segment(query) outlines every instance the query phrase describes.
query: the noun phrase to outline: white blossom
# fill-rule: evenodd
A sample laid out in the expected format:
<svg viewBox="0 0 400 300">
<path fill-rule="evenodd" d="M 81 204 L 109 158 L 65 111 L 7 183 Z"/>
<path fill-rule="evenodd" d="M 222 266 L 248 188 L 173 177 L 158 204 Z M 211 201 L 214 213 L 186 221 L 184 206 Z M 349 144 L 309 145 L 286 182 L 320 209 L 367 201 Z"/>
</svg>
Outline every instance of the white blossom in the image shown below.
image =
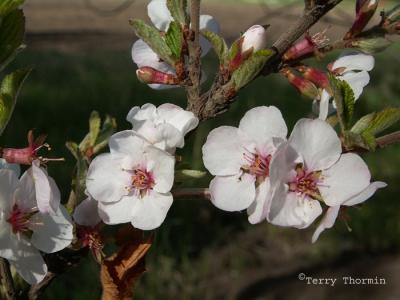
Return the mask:
<svg viewBox="0 0 400 300">
<path fill-rule="evenodd" d="M 250 223 L 258 223 L 265 218 L 269 209 L 270 197 L 270 191 L 269 168 L 271 159 L 278 145 L 286 139 L 287 128 L 280 112 L 275 106 L 268 107 L 264 106 L 249 110 L 241 120 L 238 128 L 227 126 L 222 126 L 211 131 L 202 149 L 204 164 L 211 174 L 216 176 L 210 183 L 211 202 L 218 208 L 228 211 L 238 211 L 247 209 Z"/>
<path fill-rule="evenodd" d="M 243 35 L 243 39 L 242 46 L 241 51 L 242 49 L 242 53 L 250 50 L 251 48 L 254 52 L 265 48 L 267 40 L 266 39 L 266 31 L 264 27 L 260 25 L 254 25 L 248 29 Z"/>
</svg>

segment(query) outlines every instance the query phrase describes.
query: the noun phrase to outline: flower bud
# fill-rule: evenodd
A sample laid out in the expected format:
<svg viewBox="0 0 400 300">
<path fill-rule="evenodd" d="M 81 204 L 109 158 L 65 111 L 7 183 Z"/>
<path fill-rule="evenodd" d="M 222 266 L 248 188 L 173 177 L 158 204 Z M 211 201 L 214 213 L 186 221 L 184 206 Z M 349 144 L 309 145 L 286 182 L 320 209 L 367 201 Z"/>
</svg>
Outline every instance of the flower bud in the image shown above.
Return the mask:
<svg viewBox="0 0 400 300">
<path fill-rule="evenodd" d="M 371 38 L 363 38 L 352 41 L 351 46 L 359 49 L 365 53 L 370 54 L 372 54 L 380 52 L 384 50 L 392 44 L 392 42 L 387 39 L 383 37 L 375 37 Z"/>
<path fill-rule="evenodd" d="M 242 54 L 248 51 L 253 50 L 253 52 L 255 52 L 265 48 L 266 46 L 266 31 L 264 27 L 260 25 L 254 25 L 248 29 L 242 36 L 243 40 L 241 47 L 241 52 Z"/>
<path fill-rule="evenodd" d="M 136 72 L 137 77 L 142 83 L 149 84 L 158 84 L 173 85 L 177 85 L 179 82 L 178 78 L 173 74 L 165 73 L 150 67 L 140 67 Z"/>
<path fill-rule="evenodd" d="M 304 38 L 296 43 L 290 48 L 287 50 L 283 56 L 283 60 L 287 61 L 300 59 L 308 56 L 318 52 L 318 49 L 324 45 L 328 39 L 325 35 L 325 31 L 318 33 L 313 36 L 306 34 Z"/>
<path fill-rule="evenodd" d="M 326 73 L 315 68 L 303 66 L 301 66 L 297 68 L 298 71 L 302 73 L 304 78 L 310 81 L 319 87 L 325 89 L 329 87 L 329 81 L 328 77 Z"/>
<path fill-rule="evenodd" d="M 373 16 L 378 6 L 378 0 L 358 0 L 356 3 L 356 18 L 351 28 L 346 34 L 344 38 L 345 39 L 350 39 L 356 36 L 361 33 L 370 20 Z"/>
<path fill-rule="evenodd" d="M 286 69 L 282 71 L 282 73 L 288 80 L 298 91 L 298 92 L 307 97 L 313 99 L 317 98 L 319 94 L 318 88 L 310 81 L 302 77 L 296 76 L 293 72 L 288 69 Z"/>
</svg>

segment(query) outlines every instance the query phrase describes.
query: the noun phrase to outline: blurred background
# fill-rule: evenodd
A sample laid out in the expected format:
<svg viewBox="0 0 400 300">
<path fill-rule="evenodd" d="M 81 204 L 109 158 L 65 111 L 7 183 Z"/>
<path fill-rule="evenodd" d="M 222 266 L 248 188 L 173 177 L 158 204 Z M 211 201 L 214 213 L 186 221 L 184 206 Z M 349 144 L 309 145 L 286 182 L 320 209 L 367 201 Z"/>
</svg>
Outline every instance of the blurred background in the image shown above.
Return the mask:
<svg viewBox="0 0 400 300">
<path fill-rule="evenodd" d="M 266 223 L 253 226 L 248 223 L 246 213 L 228 213 L 218 210 L 205 200 L 176 200 L 164 224 L 156 233 L 156 240 L 147 259 L 147 272 L 136 286 L 136 299 L 400 299 L 400 227 L 400 145 L 364 155 L 373 175 L 373 179 L 387 182 L 389 186 L 375 195 L 361 207 L 348 210 L 347 224 L 339 219 L 334 228 L 323 233 L 316 245 L 311 244 L 311 236 L 315 226 L 305 230 L 272 227 Z M 66 158 L 66 162 L 49 164 L 49 171 L 59 185 L 65 201 L 69 192 L 74 160 L 65 147 L 65 141 L 80 141 L 87 131 L 87 121 L 91 111 L 96 110 L 102 115 L 109 114 L 117 119 L 119 131 L 130 127 L 124 118 L 131 107 L 149 102 L 157 104 L 169 102 L 185 107 L 185 94 L 179 90 L 154 91 L 137 81 L 130 51 L 135 37 L 128 23 L 129 18 L 141 18 L 149 21 L 146 12 L 147 1 L 139 0 L 27 0 L 24 9 L 27 23 L 26 48 L 8 69 L 14 69 L 19 66 L 34 65 L 34 70 L 25 83 L 13 117 L 0 141 L 1 146 L 23 147 L 26 143 L 28 129 L 35 128 L 37 134 L 46 133 L 53 150 L 48 156 Z M 257 105 L 274 105 L 280 108 L 290 130 L 299 118 L 310 115 L 311 101 L 301 97 L 279 74 L 264 78 L 259 78 L 244 90 L 228 112 L 216 119 L 203 122 L 196 132 L 189 136 L 185 149 L 179 153 L 192 168 L 204 169 L 201 159 L 201 147 L 209 131 L 219 125 L 238 125 L 240 119 L 247 110 Z M 203 0 L 202 13 L 212 15 L 218 19 L 224 37 L 231 41 L 253 24 L 271 24 L 269 39 L 270 45 L 301 13 L 303 1 L 269 1 Z M 356 105 L 356 115 L 361 116 L 372 111 L 400 103 L 400 45 L 394 45 L 376 57 L 376 67 L 371 73 L 371 82 Z M 96 264 L 89 255 L 82 263 L 56 279 L 40 299 L 98 299 L 101 292 Z M 325 29 L 332 40 L 342 35 L 353 21 L 354 1 L 346 0 L 311 30 L 312 34 Z M 361 285 L 345 286 L 341 281 L 335 287 L 311 285 L 297 279 L 300 272 L 319 278 L 336 278 L 340 281 L 343 275 L 358 278 L 385 278 L 387 285 Z M 211 52 L 203 62 L 210 79 L 218 66 L 215 55 Z M 211 176 L 199 181 L 185 182 L 185 186 L 207 187 Z M 334 52 L 321 62 L 309 61 L 315 65 L 324 66 L 340 54 Z M 381 7 L 392 7 L 398 1 L 381 1 Z"/>
</svg>

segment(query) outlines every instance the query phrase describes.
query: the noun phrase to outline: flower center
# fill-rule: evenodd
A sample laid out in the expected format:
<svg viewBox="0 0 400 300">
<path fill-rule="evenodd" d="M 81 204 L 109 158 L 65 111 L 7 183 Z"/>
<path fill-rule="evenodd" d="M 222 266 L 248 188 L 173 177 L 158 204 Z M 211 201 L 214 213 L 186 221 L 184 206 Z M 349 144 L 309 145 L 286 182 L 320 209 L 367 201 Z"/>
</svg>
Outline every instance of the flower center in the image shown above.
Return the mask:
<svg viewBox="0 0 400 300">
<path fill-rule="evenodd" d="M 7 220 L 6 220 L 12 227 L 13 233 L 15 234 L 20 233 L 24 233 L 26 234 L 31 232 L 30 225 L 32 225 L 30 219 L 35 213 L 36 215 L 37 210 L 36 208 L 31 210 L 32 211 L 23 211 L 23 210 L 19 208 L 17 204 L 14 204 L 14 205 L 10 214 Z"/>
<path fill-rule="evenodd" d="M 132 171 L 132 175 L 131 180 L 132 185 L 131 187 L 135 192 L 136 193 L 142 195 L 149 191 L 153 188 L 155 184 L 154 179 L 151 173 L 146 170 L 142 168 L 137 168 Z"/>
<path fill-rule="evenodd" d="M 104 248 L 104 244 L 102 236 L 100 232 L 100 229 L 98 225 L 93 227 L 87 226 L 79 226 L 77 232 L 78 237 L 82 244 L 82 247 L 88 247 L 91 251 L 93 255 L 98 262 L 101 262 L 103 255 L 102 249 Z"/>
<path fill-rule="evenodd" d="M 321 183 L 322 178 L 321 171 L 317 171 L 309 172 L 304 168 L 302 164 L 296 165 L 296 176 L 293 181 L 288 183 L 289 187 L 289 191 L 294 192 L 305 195 L 317 200 L 321 200 L 322 198 L 318 187 Z"/>
<path fill-rule="evenodd" d="M 269 167 L 272 155 L 262 155 L 258 153 L 244 153 L 243 155 L 245 159 L 248 163 L 248 165 L 241 167 L 250 174 L 259 178 L 265 178 L 269 176 Z"/>
</svg>

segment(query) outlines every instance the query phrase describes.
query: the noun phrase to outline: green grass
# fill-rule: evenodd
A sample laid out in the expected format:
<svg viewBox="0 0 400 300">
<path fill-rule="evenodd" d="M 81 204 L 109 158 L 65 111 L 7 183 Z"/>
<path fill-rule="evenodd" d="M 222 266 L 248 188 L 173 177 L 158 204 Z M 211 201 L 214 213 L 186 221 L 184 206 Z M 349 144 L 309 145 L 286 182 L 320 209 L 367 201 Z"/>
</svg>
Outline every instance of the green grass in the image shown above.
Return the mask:
<svg viewBox="0 0 400 300">
<path fill-rule="evenodd" d="M 117 118 L 119 130 L 127 129 L 130 125 L 124 119 L 131 106 L 152 102 L 156 104 L 170 102 L 185 106 L 185 96 L 181 90 L 155 91 L 138 82 L 135 77 L 135 68 L 127 52 L 100 51 L 88 54 L 72 54 L 27 49 L 11 67 L 35 64 L 35 69 L 26 82 L 21 94 L 13 117 L 0 141 L 1 146 L 23 147 L 26 143 L 26 132 L 33 127 L 36 133 L 47 133 L 49 142 L 53 148 L 48 157 L 66 157 L 66 162 L 49 164 L 49 171 L 59 185 L 65 200 L 69 191 L 74 162 L 64 145 L 67 140 L 79 141 L 87 131 L 87 121 L 91 111 L 96 109 L 101 115 L 110 114 Z M 201 200 L 177 200 L 169 213 L 166 221 L 157 232 L 156 240 L 148 260 L 148 271 L 137 287 L 138 299 L 216 299 L 218 293 L 206 288 L 212 285 L 215 277 L 226 273 L 239 280 L 247 280 L 241 273 L 258 265 L 253 255 L 242 247 L 255 248 L 254 244 L 240 240 L 240 236 L 251 237 L 253 232 L 260 232 L 266 236 L 294 240 L 300 237 L 310 238 L 310 231 L 298 231 L 294 229 L 274 229 L 267 224 L 249 226 L 245 213 L 227 213 L 216 209 L 208 202 Z M 335 228 L 323 234 L 321 243 L 328 241 L 334 245 L 347 243 L 376 252 L 386 249 L 398 249 L 400 245 L 400 184 L 400 146 L 394 146 L 364 156 L 369 164 L 374 179 L 388 182 L 390 186 L 372 198 L 360 209 L 350 209 L 352 233 L 348 233 L 343 223 L 339 222 Z M 265 78 L 259 78 L 241 93 L 229 111 L 217 119 L 202 123 L 196 132 L 190 135 L 184 150 L 180 151 L 185 161 L 195 168 L 204 168 L 201 161 L 201 147 L 209 131 L 219 125 L 236 125 L 247 110 L 258 105 L 274 105 L 280 108 L 290 129 L 300 117 L 310 115 L 311 102 L 299 96 L 278 74 Z M 357 116 L 392 105 L 398 105 L 400 101 L 400 87 L 397 82 L 400 75 L 397 54 L 400 48 L 396 47 L 377 57 L 377 67 L 372 73 L 372 82 L 356 105 Z M 82 264 L 56 279 L 52 285 L 44 294 L 42 299 L 97 299 L 100 293 L 97 266 L 89 256 Z M 322 257 L 335 250 L 315 247 L 310 257 Z M 187 186 L 207 186 L 209 178 L 196 182 L 186 182 Z M 206 61 L 206 68 L 212 71 L 216 61 L 212 58 Z"/>
</svg>

